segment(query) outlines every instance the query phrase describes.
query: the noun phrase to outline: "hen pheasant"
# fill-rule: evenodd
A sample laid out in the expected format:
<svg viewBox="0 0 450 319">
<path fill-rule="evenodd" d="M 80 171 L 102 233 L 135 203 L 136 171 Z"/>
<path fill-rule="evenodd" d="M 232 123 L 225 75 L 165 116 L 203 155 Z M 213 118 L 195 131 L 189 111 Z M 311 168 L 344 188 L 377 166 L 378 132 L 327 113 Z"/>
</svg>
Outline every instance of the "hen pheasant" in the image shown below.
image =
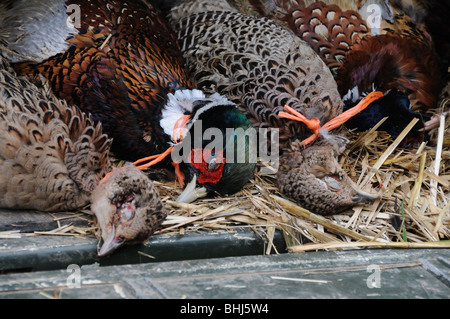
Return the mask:
<svg viewBox="0 0 450 319">
<path fill-rule="evenodd" d="M 311 133 L 305 125 L 292 120 L 280 119 L 280 112 L 284 112 L 284 105 L 290 113 L 285 116 L 291 118 L 293 113 L 297 119 L 304 116 L 316 124 L 319 122 L 323 125 L 340 114 L 343 106 L 334 80 L 330 71 L 323 62 L 309 46 L 289 31 L 282 28 L 266 18 L 258 18 L 238 13 L 225 2 L 203 1 L 190 1 L 173 8 L 171 18 L 190 70 L 194 75 L 199 87 L 207 92 L 217 91 L 225 95 L 239 106 L 255 127 L 278 129 L 280 145 L 282 149 L 278 174 L 278 184 L 281 191 L 294 199 L 307 208 L 319 214 L 334 214 L 362 202 L 374 201 L 375 197 L 354 188 L 350 179 L 342 169 L 336 160 L 337 155 L 344 149 L 345 139 L 322 131 L 323 140 L 303 149 L 300 142 Z M 320 129 L 316 126 L 316 134 Z"/>
<path fill-rule="evenodd" d="M 83 111 L 91 113 L 94 121 L 101 122 L 105 132 L 113 139 L 112 150 L 117 158 L 134 161 L 142 158 L 157 157 L 150 165 L 163 159 L 157 154 L 168 155 L 173 148 L 172 144 L 187 144 L 191 139 L 180 140 L 189 134 L 193 139 L 195 122 L 202 123 L 202 130 L 196 133 L 200 136 L 200 144 L 194 152 L 203 152 L 206 156 L 197 156 L 198 161 L 190 161 L 189 155 L 176 165 L 180 183 L 184 185 L 184 177 L 191 184 L 178 200 L 190 201 L 210 193 L 230 194 L 240 190 L 253 174 L 256 165 L 248 160 L 242 163 L 218 161 L 219 156 L 224 150 L 233 148 L 238 152 L 251 155 L 253 148 L 246 143 L 234 143 L 225 137 L 226 128 L 247 128 L 251 125 L 235 105 L 218 95 L 207 96 L 195 89 L 195 85 L 184 68 L 184 62 L 174 34 L 165 21 L 152 6 L 142 1 L 127 2 L 92 0 L 74 1 L 54 0 L 41 8 L 33 0 L 31 7 L 39 11 L 30 11 L 23 2 L 13 3 L 3 15 L 12 21 L 21 20 L 21 30 L 9 29 L 9 39 L 21 38 L 21 47 L 11 45 L 11 50 L 21 55 L 40 56 L 29 51 L 37 44 L 46 47 L 51 43 L 62 51 L 54 56 L 51 50 L 48 58 L 35 64 L 29 62 L 16 64 L 15 69 L 22 74 L 42 74 L 47 78 L 54 93 L 69 103 L 78 105 Z M 210 140 L 203 137 L 203 133 L 211 128 L 219 129 L 223 132 L 222 149 L 204 151 Z M 65 20 L 62 26 L 60 19 L 44 22 L 40 20 L 43 10 L 52 10 L 57 17 L 66 7 L 75 11 L 66 13 L 66 19 L 73 17 L 72 24 L 78 28 L 67 28 Z M 47 29 L 47 34 L 35 34 L 32 39 L 20 34 L 22 30 L 32 29 L 34 25 Z M 53 38 L 53 29 L 57 29 L 56 34 L 66 34 L 67 41 L 64 36 Z M 179 124 L 186 128 L 186 134 L 179 135 Z M 23 47 L 28 48 L 23 52 L 17 51 Z M 212 160 L 218 165 L 209 165 Z"/>
<path fill-rule="evenodd" d="M 250 11 L 257 15 L 266 16 L 283 22 L 288 26 L 302 39 L 307 42 L 324 61 L 336 77 L 339 91 L 347 109 L 359 102 L 367 93 L 377 90 L 384 92 L 385 96 L 347 122 L 348 127 L 364 130 L 375 125 L 385 116 L 390 117 L 380 128 L 396 136 L 415 116 L 425 121 L 430 119 L 430 114 L 426 114 L 429 109 L 436 108 L 437 101 L 442 85 L 442 73 L 431 38 L 422 22 L 416 17 L 424 14 L 420 9 L 413 19 L 403 12 L 405 6 L 394 6 L 387 0 L 353 0 L 349 1 L 333 0 L 314 1 L 310 0 L 229 0 L 240 10 Z M 423 127 L 423 121 L 417 124 L 415 131 Z"/>
<path fill-rule="evenodd" d="M 104 242 L 98 255 L 105 255 L 125 243 L 142 242 L 158 229 L 166 214 L 153 183 L 139 170 L 133 165 L 128 164 L 121 168 L 115 168 L 111 162 L 109 155 L 111 139 L 102 132 L 102 127 L 75 106 L 69 106 L 65 101 L 55 98 L 44 79 L 37 79 L 32 83 L 23 77 L 17 77 L 4 59 L 0 57 L 0 207 L 15 209 L 33 209 L 43 211 L 58 211 L 79 209 L 91 203 L 91 208 L 98 220 Z"/>
</svg>

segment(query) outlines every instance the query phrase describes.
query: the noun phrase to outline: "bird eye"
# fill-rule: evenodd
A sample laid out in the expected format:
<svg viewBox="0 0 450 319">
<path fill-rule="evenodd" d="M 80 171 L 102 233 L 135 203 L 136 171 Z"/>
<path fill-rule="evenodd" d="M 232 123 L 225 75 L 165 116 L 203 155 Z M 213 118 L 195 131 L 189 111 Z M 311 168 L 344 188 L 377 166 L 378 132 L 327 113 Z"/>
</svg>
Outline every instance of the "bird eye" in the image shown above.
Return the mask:
<svg viewBox="0 0 450 319">
<path fill-rule="evenodd" d="M 334 192 L 337 192 L 341 190 L 341 186 L 339 182 L 339 178 L 337 178 L 334 176 L 327 175 L 326 177 L 325 175 L 324 181 L 327 185 L 330 190 Z"/>
<path fill-rule="evenodd" d="M 135 208 L 133 204 L 129 203 L 125 204 L 123 204 L 120 209 L 121 218 L 122 220 L 127 222 L 133 219 L 135 215 Z"/>
<path fill-rule="evenodd" d="M 217 157 L 212 154 L 208 160 L 207 165 L 207 169 L 210 171 L 216 171 L 220 166 L 220 164 Z"/>
<path fill-rule="evenodd" d="M 225 151 L 221 150 L 213 152 L 212 150 L 208 149 L 195 149 L 191 150 L 189 162 L 190 162 L 192 166 L 198 170 L 198 180 L 197 180 L 199 184 L 212 183 L 217 183 L 222 177 L 226 160 L 223 154 Z"/>
<path fill-rule="evenodd" d="M 114 242 L 119 243 L 123 242 L 124 240 L 124 236 L 118 236 L 114 238 Z"/>
</svg>

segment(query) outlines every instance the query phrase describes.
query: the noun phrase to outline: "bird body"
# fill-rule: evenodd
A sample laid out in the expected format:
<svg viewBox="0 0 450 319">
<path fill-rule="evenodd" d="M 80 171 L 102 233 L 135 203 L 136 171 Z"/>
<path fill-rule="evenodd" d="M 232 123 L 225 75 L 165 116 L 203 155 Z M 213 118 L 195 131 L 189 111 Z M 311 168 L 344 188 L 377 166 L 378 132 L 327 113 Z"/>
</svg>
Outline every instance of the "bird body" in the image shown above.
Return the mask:
<svg viewBox="0 0 450 319">
<path fill-rule="evenodd" d="M 140 1 L 122 4 L 114 1 L 85 1 L 76 3 L 82 6 L 79 31 L 66 41 L 70 45 L 68 49 L 37 64 L 23 63 L 15 66 L 16 70 L 22 74 L 43 74 L 48 80 L 55 94 L 69 103 L 78 105 L 83 111 L 91 113 L 95 121 L 101 121 L 105 131 L 114 139 L 112 149 L 118 158 L 128 160 L 136 160 L 143 157 L 160 153 L 165 150 L 170 139 L 160 128 L 161 110 L 167 100 L 167 94 L 181 87 L 192 88 L 193 84 L 183 67 L 183 61 L 173 34 L 162 18 L 153 10 Z M 60 0 L 60 7 L 70 6 L 72 2 Z"/>
<path fill-rule="evenodd" d="M 67 50 L 34 64 L 28 62 L 18 63 L 14 67 L 22 75 L 44 75 L 48 80 L 53 92 L 60 98 L 64 99 L 70 104 L 77 104 L 83 111 L 91 113 L 94 122 L 101 122 L 105 132 L 113 138 L 112 151 L 117 158 L 133 161 L 161 154 L 166 154 L 171 144 L 180 142 L 168 133 L 176 126 L 178 118 L 170 117 L 169 123 L 162 113 L 169 107 L 176 107 L 178 96 L 183 96 L 182 92 L 194 90 L 196 86 L 184 67 L 185 63 L 180 51 L 175 35 L 166 22 L 151 5 L 147 5 L 144 1 L 125 2 L 92 0 L 78 1 L 69 1 L 59 0 L 60 7 L 79 5 L 81 9 L 80 25 L 76 33 L 65 41 L 70 44 Z M 214 101 L 225 101 L 218 96 L 211 97 L 191 93 L 192 99 L 183 98 L 185 103 L 192 105 L 202 104 L 205 108 L 214 107 L 216 111 L 209 114 L 226 117 L 232 114 L 231 118 L 237 120 L 228 122 L 229 127 L 234 128 L 248 125 L 239 114 L 237 107 L 230 107 L 228 101 L 223 105 Z M 234 192 L 243 186 L 253 174 L 255 163 L 227 163 L 223 173 L 239 176 L 234 185 L 217 184 L 197 185 L 203 189 L 208 189 L 208 193 L 216 192 L 223 193 Z M 212 125 L 210 119 L 196 114 L 201 108 L 191 107 L 189 111 L 179 115 L 192 117 L 185 123 L 188 127 L 196 120 L 201 120 L 205 131 Z M 179 166 L 186 177 L 193 177 L 193 171 L 202 174 L 188 164 L 184 163 Z M 13 16 L 17 15 L 12 8 L 9 12 Z M 28 23 L 32 23 L 32 19 L 22 19 Z M 251 152 L 251 148 L 245 148 L 243 152 Z M 168 158 L 162 162 L 166 165 L 170 162 Z M 165 127 L 160 126 L 162 120 Z M 197 181 L 203 180 L 200 176 Z"/>
<path fill-rule="evenodd" d="M 34 1 L 26 0 L 5 0 L 0 3 L 0 44 L 2 47 L 2 54 L 12 62 L 29 61 L 39 62 L 64 51 L 68 49 L 70 44 L 65 40 L 78 32 L 74 25 L 68 22 L 68 13 L 61 0 Z"/>
<path fill-rule="evenodd" d="M 408 96 L 410 107 L 413 111 L 426 111 L 436 105 L 441 88 L 439 81 L 439 65 L 430 49 L 419 42 L 403 37 L 388 35 L 380 35 L 375 37 L 366 37 L 357 42 L 347 54 L 338 72 L 337 79 L 338 86 L 345 102 L 353 102 L 358 101 L 365 94 L 375 89 L 385 92 L 394 90 L 404 93 Z M 351 92 L 357 93 L 350 98 Z M 434 77 L 438 78 L 430 81 Z"/>
<path fill-rule="evenodd" d="M 180 21 L 176 28 L 179 32 L 180 42 L 190 70 L 195 76 L 198 86 L 207 92 L 218 92 L 225 95 L 239 106 L 255 127 L 281 128 L 280 137 L 282 145 L 294 138 L 304 139 L 310 132 L 306 127 L 295 122 L 286 122 L 278 118 L 277 114 L 288 104 L 309 118 L 319 118 L 322 124 L 342 112 L 342 105 L 336 85 L 329 70 L 308 45 L 294 36 L 287 30 L 277 27 L 268 19 L 257 19 L 253 17 L 227 11 L 199 13 L 191 18 Z M 209 21 L 216 21 L 218 29 Z M 203 19 L 209 22 L 204 24 Z"/>
<path fill-rule="evenodd" d="M 54 97 L 45 82 L 38 82 L 40 88 L 23 78 L 17 78 L 14 73 L 2 69 L 0 74 L 1 132 L 0 136 L 2 158 L 1 167 L 1 179 L 2 195 L 1 206 L 15 208 L 31 208 L 50 211 L 81 208 L 89 202 L 90 193 L 102 178 L 112 167 L 109 157 L 110 140 L 101 130 L 101 125 L 95 125 L 91 118 L 75 107 L 71 108 L 63 101 Z"/>
<path fill-rule="evenodd" d="M 364 12 L 370 11 L 368 5 L 371 1 L 358 5 L 358 11 L 352 10 L 341 4 L 319 2 L 308 5 L 300 1 L 297 5 L 290 8 L 288 18 L 290 26 L 296 34 L 312 45 L 334 73 L 346 109 L 356 105 L 367 93 L 377 90 L 394 96 L 378 101 L 374 105 L 361 112 L 358 117 L 347 123 L 348 127 L 362 130 L 375 126 L 381 118 L 389 116 L 388 121 L 379 129 L 384 129 L 394 137 L 415 117 L 421 120 L 414 128 L 410 135 L 416 139 L 422 138 L 418 131 L 431 116 L 426 114 L 428 110 L 436 107 L 442 81 L 439 62 L 433 47 L 431 38 L 423 24 L 417 23 L 400 9 L 387 2 L 380 3 L 381 13 L 377 23 Z M 315 32 L 325 25 L 326 33 Z M 315 26 L 308 23 L 311 18 L 318 22 Z M 391 116 L 397 113 L 405 116 Z"/>
<path fill-rule="evenodd" d="M 22 77 L 17 77 L 6 61 L 0 58 L 0 121 L 0 207 L 15 209 L 33 209 L 43 211 L 60 211 L 81 209 L 91 203 L 91 208 L 99 222 L 104 239 L 108 237 L 125 237 L 120 243 L 140 242 L 147 238 L 158 228 L 166 215 L 158 194 L 151 181 L 133 165 L 129 164 L 119 171 L 113 165 L 109 155 L 111 140 L 102 130 L 101 124 L 95 124 L 90 116 L 54 96 L 43 78 L 36 78 L 33 83 Z M 122 205 L 132 201 L 132 206 L 128 211 L 128 224 L 133 226 L 118 228 L 121 224 Z M 111 203 L 108 210 L 98 208 L 100 202 L 112 203 L 115 198 L 114 210 Z M 105 185 L 118 182 L 118 187 L 112 189 L 98 188 L 101 183 Z M 119 246 L 110 247 L 106 246 L 101 249 L 101 254 L 108 253 Z M 128 194 L 128 199 L 121 198 L 122 194 Z M 112 225 L 119 229 L 113 232 Z M 134 185 L 139 180 L 139 187 Z M 141 221 L 146 216 L 146 222 Z"/>
<path fill-rule="evenodd" d="M 431 38 L 424 28 L 416 23 L 409 17 L 388 3 L 383 3 L 378 24 L 374 23 L 367 15 L 363 14 L 371 1 L 366 2 L 363 6 L 354 4 L 359 10 L 348 10 L 348 6 L 332 3 L 316 2 L 308 6 L 300 1 L 297 5 L 290 8 L 287 18 L 291 27 L 297 35 L 309 43 L 324 60 L 336 75 L 339 90 L 345 101 L 345 96 L 357 88 L 358 101 L 363 96 L 374 89 L 386 92 L 392 89 L 409 94 L 414 111 L 423 111 L 436 105 L 437 99 L 440 89 L 439 81 L 431 79 L 439 79 L 439 65 L 431 44 Z M 311 19 L 315 23 L 308 23 Z M 358 1 L 349 1 L 350 4 Z"/>
<path fill-rule="evenodd" d="M 283 149 L 280 158 L 280 168 L 278 172 L 278 184 L 281 191 L 314 212 L 327 215 L 339 212 L 360 202 L 374 200 L 375 197 L 365 194 L 354 189 L 350 180 L 336 160 L 336 156 L 343 150 L 345 139 L 323 132 L 324 140 L 304 149 L 299 142 L 311 134 L 310 130 L 303 124 L 290 120 L 281 119 L 278 115 L 288 104 L 293 110 L 310 119 L 315 117 L 322 125 L 342 112 L 342 103 L 334 80 L 330 71 L 317 54 L 304 42 L 287 30 L 280 27 L 268 19 L 241 14 L 233 10 L 201 11 L 207 1 L 202 0 L 176 6 L 172 12 L 172 20 L 190 71 L 194 75 L 199 87 L 205 91 L 216 91 L 227 96 L 231 101 L 235 102 L 256 128 L 267 128 L 279 130 L 280 145 L 271 145 Z M 185 9 L 185 6 L 190 8 L 190 16 Z M 192 12 L 193 8 L 199 8 L 199 12 Z"/>
<path fill-rule="evenodd" d="M 423 122 L 430 119 L 429 110 L 435 108 L 442 85 L 442 74 L 440 64 L 435 52 L 433 42 L 420 17 L 424 14 L 424 6 L 417 4 L 408 5 L 409 0 L 395 1 L 395 5 L 385 0 L 353 0 L 349 1 L 331 0 L 316 1 L 306 0 L 283 0 L 251 1 L 234 1 L 245 5 L 258 14 L 282 21 L 296 34 L 310 45 L 331 70 L 337 82 L 339 91 L 344 103 L 344 110 L 351 108 L 370 92 L 380 91 L 387 95 L 392 91 L 393 97 L 378 101 L 375 106 L 366 108 L 358 117 L 358 121 L 349 121 L 346 126 L 362 130 L 376 125 L 375 119 L 385 117 L 396 112 L 410 114 L 402 119 L 418 117 L 422 120 L 415 127 L 411 134 L 420 139 L 422 134 L 417 131 L 425 126 Z M 404 127 L 410 122 L 402 122 L 399 117 L 394 118 L 390 116 L 384 127 L 395 139 L 398 130 L 389 129 Z M 419 13 L 413 17 L 408 16 L 404 11 Z M 404 94 L 401 101 L 398 94 Z M 414 6 L 415 10 L 405 10 Z"/>
<path fill-rule="evenodd" d="M 302 39 L 307 42 L 324 61 L 337 78 L 339 90 L 343 97 L 356 86 L 360 98 L 375 88 L 385 92 L 391 89 L 414 95 L 410 98 L 415 111 L 424 110 L 435 106 L 440 89 L 439 82 L 439 65 L 434 51 L 431 37 L 418 18 L 411 18 L 402 10 L 407 5 L 395 6 L 384 0 L 353 0 L 349 1 L 331 0 L 316 1 L 306 0 L 274 0 L 272 1 L 251 1 L 253 9 L 262 15 L 269 2 L 280 13 L 277 18 L 287 21 L 290 29 Z M 392 58 L 398 60 L 394 66 L 391 62 Z M 394 71 L 381 70 L 383 68 Z"/>
</svg>

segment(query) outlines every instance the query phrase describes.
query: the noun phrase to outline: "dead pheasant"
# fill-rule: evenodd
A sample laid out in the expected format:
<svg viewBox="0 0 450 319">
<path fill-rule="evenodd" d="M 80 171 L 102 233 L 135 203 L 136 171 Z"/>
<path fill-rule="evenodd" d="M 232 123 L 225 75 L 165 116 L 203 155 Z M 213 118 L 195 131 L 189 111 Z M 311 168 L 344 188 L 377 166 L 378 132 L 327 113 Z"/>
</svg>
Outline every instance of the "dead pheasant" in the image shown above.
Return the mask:
<svg viewBox="0 0 450 319">
<path fill-rule="evenodd" d="M 166 214 L 153 183 L 131 163 L 116 169 L 111 162 L 109 155 L 111 139 L 103 133 L 101 125 L 94 123 L 90 116 L 82 112 L 75 106 L 69 106 L 66 102 L 55 97 L 43 79 L 37 79 L 32 83 L 24 78 L 16 76 L 4 59 L 0 58 L 0 207 L 15 209 L 31 209 L 43 211 L 60 211 L 81 209 L 90 203 L 99 223 L 104 243 L 98 255 L 108 254 L 121 245 L 144 241 L 159 228 Z"/>
<path fill-rule="evenodd" d="M 240 11 L 243 7 L 260 15 L 283 21 L 302 39 L 307 42 L 324 61 L 336 77 L 339 91 L 347 109 L 353 106 L 369 93 L 375 90 L 381 91 L 387 95 L 347 122 L 348 126 L 364 130 L 372 127 L 384 117 L 389 116 L 388 120 L 380 129 L 388 130 L 395 137 L 415 116 L 424 120 L 416 125 L 415 130 L 423 128 L 423 122 L 430 119 L 430 114 L 426 111 L 436 108 L 439 94 L 442 87 L 441 69 L 433 45 L 431 38 L 423 24 L 404 13 L 404 6 L 393 6 L 386 0 L 353 0 L 348 1 L 332 0 L 315 1 L 307 0 L 236 0 L 232 2 L 239 4 Z M 423 10 L 415 10 L 419 13 L 413 17 L 424 15 Z"/>
<path fill-rule="evenodd" d="M 328 63 L 330 67 L 337 67 L 337 80 L 339 91 L 347 108 L 352 106 L 368 93 L 374 90 L 385 92 L 386 96 L 347 123 L 351 127 L 356 127 L 364 130 L 371 127 L 384 117 L 389 115 L 389 119 L 380 129 L 386 130 L 395 137 L 415 116 L 423 120 L 417 125 L 416 130 L 423 127 L 423 122 L 430 119 L 430 115 L 420 114 L 414 112 L 426 113 L 430 108 L 435 108 L 441 87 L 441 80 L 438 59 L 433 49 L 430 36 L 422 26 L 418 25 L 409 17 L 387 3 L 385 7 L 380 5 L 373 8 L 381 8 L 381 16 L 379 25 L 373 22 L 368 6 L 363 6 L 357 11 L 344 10 L 335 5 L 329 5 L 319 2 L 306 7 L 298 6 L 290 9 L 290 25 L 302 39 L 306 31 L 310 34 L 304 39 L 310 43 L 315 43 L 316 50 L 326 59 L 330 59 L 336 61 Z M 329 31 L 325 35 L 315 32 L 319 27 L 307 27 L 306 20 L 311 19 L 311 15 L 318 15 L 319 24 L 327 26 Z M 333 44 L 334 53 L 327 56 L 326 50 L 322 51 L 320 45 L 325 42 Z M 336 16 L 332 19 L 328 19 L 330 9 L 334 11 Z M 314 36 L 319 40 L 313 41 Z"/>
<path fill-rule="evenodd" d="M 154 160 L 147 165 L 162 161 L 167 164 L 174 144 L 191 141 L 181 141 L 182 137 L 195 134 L 189 129 L 196 127 L 194 122 L 203 124 L 200 134 L 213 126 L 225 132 L 226 128 L 245 128 L 251 125 L 233 103 L 218 95 L 207 96 L 195 89 L 195 85 L 184 68 L 184 62 L 174 34 L 165 21 L 152 6 L 142 1 L 127 2 L 92 0 L 74 1 L 52 0 L 50 5 L 39 7 L 40 2 L 32 1 L 33 12 L 22 2 L 11 4 L 4 16 L 11 20 L 21 20 L 23 29 L 30 29 L 34 26 L 43 24 L 48 33 L 36 35 L 32 38 L 27 38 L 17 30 L 9 30 L 9 39 L 24 38 L 20 47 L 12 45 L 10 50 L 22 55 L 39 56 L 30 52 L 36 42 L 45 47 L 54 41 L 60 41 L 61 52 L 35 64 L 29 62 L 16 64 L 15 69 L 22 74 L 42 74 L 47 78 L 54 93 L 69 103 L 78 105 L 83 111 L 91 113 L 95 122 L 101 122 L 105 132 L 113 139 L 112 150 L 117 158 L 134 161 L 144 158 Z M 225 149 L 227 141 L 224 133 L 223 148 L 211 152 L 210 158 L 200 157 L 198 163 L 189 162 L 189 158 L 179 163 L 175 163 L 180 183 L 184 185 L 184 178 L 198 189 L 189 188 L 179 199 L 190 201 L 211 193 L 230 194 L 240 190 L 253 174 L 255 163 L 235 163 L 222 161 L 216 165 L 207 164 Z M 73 8 L 74 14 L 66 13 L 66 19 L 72 17 L 79 10 L 79 18 L 74 17 L 74 25 L 79 22 L 79 27 L 69 29 L 58 20 L 45 23 L 39 19 L 41 13 L 50 8 L 57 15 L 66 8 Z M 195 152 L 201 152 L 210 141 L 202 138 L 200 147 Z M 57 29 L 57 34 L 66 34 L 67 40 L 61 36 L 54 40 L 51 29 Z M 249 154 L 253 149 L 246 144 L 239 152 Z M 178 124 L 186 128 L 185 133 L 180 137 Z M 245 144 L 237 143 L 228 147 L 238 147 Z M 23 47 L 27 48 L 25 52 L 17 51 Z"/>
<path fill-rule="evenodd" d="M 272 148 L 280 146 L 282 150 L 278 175 L 278 184 L 281 191 L 315 213 L 327 215 L 339 212 L 360 203 L 373 201 L 376 197 L 363 192 L 354 188 L 350 179 L 342 169 L 336 159 L 345 146 L 345 139 L 326 132 L 346 121 L 340 116 L 343 106 L 332 74 L 317 54 L 304 42 L 287 30 L 278 26 L 267 18 L 258 18 L 238 13 L 225 2 L 203 1 L 199 0 L 186 3 L 176 7 L 172 10 L 171 18 L 190 70 L 194 74 L 200 88 L 206 91 L 217 91 L 225 95 L 239 106 L 256 128 L 270 128 L 279 130 L 280 145 L 272 145 Z M 320 133 L 324 138 L 305 148 Z M 313 137 L 309 137 L 311 133 L 310 128 L 314 131 Z M 297 121 L 307 122 L 308 127 L 302 123 Z M 375 93 L 370 98 L 378 98 Z"/>
</svg>

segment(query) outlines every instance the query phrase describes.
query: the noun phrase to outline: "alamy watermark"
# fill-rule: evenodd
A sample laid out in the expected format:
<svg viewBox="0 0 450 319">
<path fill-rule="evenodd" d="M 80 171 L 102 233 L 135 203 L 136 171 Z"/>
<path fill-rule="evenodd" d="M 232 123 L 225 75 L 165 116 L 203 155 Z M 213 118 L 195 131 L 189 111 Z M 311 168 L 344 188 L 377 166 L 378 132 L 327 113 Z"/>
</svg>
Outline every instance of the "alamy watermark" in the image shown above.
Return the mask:
<svg viewBox="0 0 450 319">
<path fill-rule="evenodd" d="M 182 142 L 175 144 L 171 154 L 173 162 L 182 163 L 208 163 L 212 162 L 239 163 L 263 163 L 262 169 L 262 173 L 273 173 L 278 170 L 279 160 L 279 129 L 274 129 L 262 128 L 256 129 L 252 127 L 246 129 L 242 128 L 226 128 L 224 132 L 218 128 L 209 128 L 203 131 L 203 125 L 201 120 L 197 120 L 187 134 L 183 137 Z M 191 150 L 203 150 L 202 156 L 192 156 Z"/>
<path fill-rule="evenodd" d="M 381 23 L 382 11 L 380 6 L 376 4 L 369 4 L 367 8 L 367 13 L 371 13 L 370 14 L 367 19 L 368 26 L 372 29 L 377 29 L 379 30 L 381 26 Z"/>
<path fill-rule="evenodd" d="M 71 4 L 67 6 L 66 11 L 68 15 L 67 20 L 66 18 L 66 23 L 69 28 L 77 28 L 77 29 L 81 28 L 81 9 L 79 5 L 75 4 Z"/>
<path fill-rule="evenodd" d="M 76 288 L 80 288 L 81 286 L 81 269 L 79 265 L 75 264 L 72 264 L 68 266 L 66 270 L 66 271 L 71 274 L 67 277 L 66 282 L 67 287 L 71 289 Z"/>
<path fill-rule="evenodd" d="M 367 277 L 366 282 L 368 288 L 370 289 L 377 288 L 381 288 L 381 270 L 380 266 L 376 265 L 369 265 L 367 268 L 367 272 L 372 274 Z"/>
</svg>

